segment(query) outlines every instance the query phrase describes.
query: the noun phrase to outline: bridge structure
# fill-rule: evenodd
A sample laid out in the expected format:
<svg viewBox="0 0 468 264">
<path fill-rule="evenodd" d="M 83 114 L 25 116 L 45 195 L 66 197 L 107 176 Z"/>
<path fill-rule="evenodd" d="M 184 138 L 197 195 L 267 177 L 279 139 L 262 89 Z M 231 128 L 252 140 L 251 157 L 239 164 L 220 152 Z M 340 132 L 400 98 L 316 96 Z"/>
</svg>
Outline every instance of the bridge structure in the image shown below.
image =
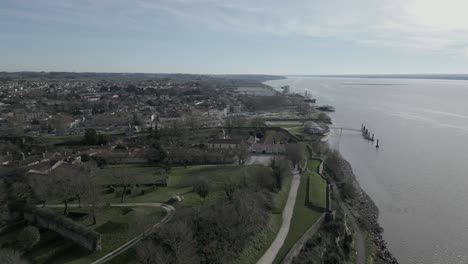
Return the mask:
<svg viewBox="0 0 468 264">
<path fill-rule="evenodd" d="M 329 127 L 330 129 L 344 131 L 349 131 L 362 133 L 362 130 L 360 129 L 345 127 Z"/>
</svg>

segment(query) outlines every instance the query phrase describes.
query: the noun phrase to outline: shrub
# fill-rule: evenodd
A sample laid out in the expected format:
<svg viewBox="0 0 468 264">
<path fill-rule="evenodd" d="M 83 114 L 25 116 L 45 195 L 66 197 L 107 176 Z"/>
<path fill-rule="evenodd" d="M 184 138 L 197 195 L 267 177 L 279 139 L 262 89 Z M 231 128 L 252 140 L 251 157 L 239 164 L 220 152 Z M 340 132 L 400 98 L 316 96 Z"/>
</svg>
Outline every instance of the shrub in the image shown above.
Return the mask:
<svg viewBox="0 0 468 264">
<path fill-rule="evenodd" d="M 107 165 L 107 161 L 104 157 L 98 156 L 92 156 L 91 159 L 92 159 L 97 163 L 98 167 L 102 167 L 106 165 Z"/>
<path fill-rule="evenodd" d="M 85 153 L 86 154 L 82 154 L 81 156 L 81 160 L 82 162 L 86 162 L 90 161 L 91 157 L 90 155 Z"/>
<path fill-rule="evenodd" d="M 198 194 L 201 198 L 204 198 L 208 196 L 209 190 L 209 184 L 204 181 L 200 181 L 196 183 L 193 188 L 194 192 Z"/>
<path fill-rule="evenodd" d="M 27 226 L 22 230 L 18 236 L 18 243 L 22 249 L 27 250 L 29 250 L 35 246 L 40 240 L 40 233 L 38 229 L 36 227 L 32 226 Z"/>
</svg>

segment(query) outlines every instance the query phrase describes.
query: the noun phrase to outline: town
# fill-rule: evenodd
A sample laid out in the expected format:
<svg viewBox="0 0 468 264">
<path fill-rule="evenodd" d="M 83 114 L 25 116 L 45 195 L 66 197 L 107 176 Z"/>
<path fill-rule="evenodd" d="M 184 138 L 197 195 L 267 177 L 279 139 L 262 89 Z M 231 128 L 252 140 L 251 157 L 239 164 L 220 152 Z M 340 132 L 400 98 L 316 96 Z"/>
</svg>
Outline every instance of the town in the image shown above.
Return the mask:
<svg viewBox="0 0 468 264">
<path fill-rule="evenodd" d="M 343 216 L 345 212 L 333 203 L 343 203 L 338 195 L 332 195 L 333 185 L 338 184 L 344 199 L 352 199 L 356 192 L 351 181 L 341 177 L 336 153 L 325 144 L 329 136 L 331 119 L 310 96 L 291 92 L 289 86 L 274 88 L 262 83 L 281 76 L 245 75 L 134 74 L 24 73 L 0 73 L 0 188 L 1 212 L 0 247 L 33 263 L 289 263 L 309 253 L 305 241 L 314 241 L 317 228 L 324 239 L 320 249 L 340 253 L 321 256 L 328 264 L 355 258 L 351 229 L 358 229 L 355 221 Z M 281 240 L 279 230 L 285 226 L 289 232 Z M 324 167 L 332 177 L 325 175 Z M 330 162 L 324 164 L 325 156 Z"/>
</svg>

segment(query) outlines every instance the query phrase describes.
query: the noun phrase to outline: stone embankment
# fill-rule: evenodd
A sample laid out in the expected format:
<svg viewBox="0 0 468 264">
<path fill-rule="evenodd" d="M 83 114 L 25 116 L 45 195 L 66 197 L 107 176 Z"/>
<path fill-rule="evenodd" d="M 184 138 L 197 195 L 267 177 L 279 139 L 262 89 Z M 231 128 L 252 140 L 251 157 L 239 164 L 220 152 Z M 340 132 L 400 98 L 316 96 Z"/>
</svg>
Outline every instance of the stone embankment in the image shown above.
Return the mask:
<svg viewBox="0 0 468 264">
<path fill-rule="evenodd" d="M 353 204 L 351 204 L 352 208 L 359 214 L 358 220 L 360 225 L 369 232 L 376 246 L 376 258 L 373 263 L 383 263 L 398 264 L 398 262 L 390 252 L 387 247 L 387 245 L 382 235 L 383 229 L 378 222 L 379 213 L 379 209 L 368 195 L 363 191 L 358 183 L 354 174 L 351 166 L 344 158 L 342 163 L 341 161 L 342 170 L 345 172 L 346 176 L 352 179 L 357 191 L 358 195 Z"/>
</svg>

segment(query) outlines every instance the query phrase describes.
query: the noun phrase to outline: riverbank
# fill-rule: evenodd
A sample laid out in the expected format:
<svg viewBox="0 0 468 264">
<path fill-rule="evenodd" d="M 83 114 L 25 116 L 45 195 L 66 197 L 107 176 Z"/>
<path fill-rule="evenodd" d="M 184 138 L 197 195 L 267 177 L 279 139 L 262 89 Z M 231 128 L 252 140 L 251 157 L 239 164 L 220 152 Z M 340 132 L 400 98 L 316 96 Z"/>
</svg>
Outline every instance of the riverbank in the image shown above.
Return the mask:
<svg viewBox="0 0 468 264">
<path fill-rule="evenodd" d="M 371 199 L 360 186 L 349 162 L 347 161 L 340 155 L 341 161 L 339 166 L 341 166 L 340 170 L 344 173 L 347 178 L 351 180 L 356 192 L 356 197 L 353 199 L 346 199 L 347 203 L 351 208 L 357 219 L 360 226 L 368 232 L 375 247 L 375 258 L 373 262 L 379 264 L 384 263 L 399 264 L 396 259 L 388 249 L 385 241 L 382 235 L 383 230 L 378 221 L 379 213 L 379 209 Z"/>
</svg>

